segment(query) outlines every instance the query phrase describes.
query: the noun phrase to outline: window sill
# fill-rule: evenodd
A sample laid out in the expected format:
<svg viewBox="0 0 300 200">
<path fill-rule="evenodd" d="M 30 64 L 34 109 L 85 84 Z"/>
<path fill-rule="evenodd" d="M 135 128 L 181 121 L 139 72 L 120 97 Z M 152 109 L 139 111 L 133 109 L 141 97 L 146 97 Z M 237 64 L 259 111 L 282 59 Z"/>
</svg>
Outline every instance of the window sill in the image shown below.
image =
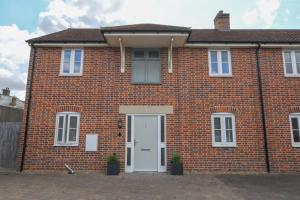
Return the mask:
<svg viewBox="0 0 300 200">
<path fill-rule="evenodd" d="M 213 77 L 226 78 L 231 78 L 234 76 L 230 75 L 210 75 L 208 76 Z"/>
<path fill-rule="evenodd" d="M 78 76 L 82 76 L 82 74 L 59 74 L 59 76 L 72 76 L 70 77 L 74 76 L 72 77 L 76 76 L 74 77 Z"/>
<path fill-rule="evenodd" d="M 133 85 L 162 85 L 162 83 L 130 83 Z"/>
<path fill-rule="evenodd" d="M 80 145 L 77 143 L 75 144 L 55 144 L 52 146 L 57 147 L 75 147 Z"/>
<path fill-rule="evenodd" d="M 300 148 L 300 143 L 295 144 L 297 143 L 293 143 L 292 146 L 294 148 Z"/>
<path fill-rule="evenodd" d="M 285 74 L 285 77 L 290 78 L 300 78 L 300 74 L 298 75 L 289 75 Z"/>
<path fill-rule="evenodd" d="M 234 148 L 237 146 L 235 144 L 229 145 L 215 144 L 214 144 L 211 146 L 218 148 Z"/>
</svg>

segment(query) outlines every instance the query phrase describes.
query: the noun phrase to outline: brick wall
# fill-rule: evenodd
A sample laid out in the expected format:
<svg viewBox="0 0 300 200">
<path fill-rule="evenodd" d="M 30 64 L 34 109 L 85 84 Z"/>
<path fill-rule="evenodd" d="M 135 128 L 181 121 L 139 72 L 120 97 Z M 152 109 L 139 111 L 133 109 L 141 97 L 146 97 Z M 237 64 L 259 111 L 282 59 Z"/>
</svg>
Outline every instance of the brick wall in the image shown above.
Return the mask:
<svg viewBox="0 0 300 200">
<path fill-rule="evenodd" d="M 32 103 L 30 115 L 30 122 L 24 169 L 29 170 L 41 169 L 54 170 L 63 169 L 65 162 L 76 169 L 104 170 L 106 165 L 106 157 L 115 152 L 120 157 L 122 170 L 124 170 L 125 144 L 125 124 L 122 129 L 122 137 L 117 136 L 119 131 L 117 125 L 119 105 L 172 105 L 174 109 L 174 114 L 167 115 L 167 148 L 168 162 L 174 150 L 183 156 L 185 168 L 189 170 L 220 171 L 265 171 L 265 165 L 261 119 L 256 71 L 255 49 L 231 49 L 233 77 L 225 78 L 209 77 L 208 64 L 208 53 L 206 48 L 175 48 L 173 54 L 173 74 L 168 74 L 167 69 L 167 49 L 162 50 L 162 85 L 131 85 L 131 49 L 126 50 L 126 70 L 124 74 L 120 74 L 120 57 L 119 48 L 85 48 L 83 76 L 79 77 L 63 77 L 59 76 L 61 48 L 38 48 L 32 91 Z M 282 96 L 278 96 L 267 103 L 267 118 L 276 114 L 281 121 L 280 132 L 271 120 L 267 121 L 268 133 L 276 132 L 270 139 L 272 165 L 271 169 L 287 171 L 296 169 L 295 157 L 297 150 L 291 148 L 288 117 L 272 111 L 272 105 L 277 104 L 286 114 L 288 102 L 284 103 Z M 56 113 L 62 111 L 77 111 L 81 113 L 79 147 L 54 147 L 55 119 Z M 235 114 L 236 120 L 237 148 L 222 148 L 212 147 L 211 116 L 215 112 L 231 112 Z M 268 56 L 274 55 L 273 59 L 267 58 L 262 61 L 263 69 L 264 87 L 267 92 L 265 99 L 273 97 L 274 89 L 279 90 L 284 94 L 285 86 L 280 85 L 279 81 L 272 79 L 281 76 L 280 81 L 284 79 L 280 54 L 278 50 L 262 52 Z M 89 133 L 97 133 L 99 137 L 98 152 L 85 152 L 85 136 Z M 297 90 L 293 87 L 288 94 L 293 105 L 299 104 L 299 100 L 292 94 Z M 278 69 L 276 73 L 267 78 L 268 74 L 273 70 L 269 62 L 273 62 Z M 286 84 L 299 84 L 299 80 L 289 79 Z M 283 135 L 284 140 L 278 140 L 278 135 Z M 277 81 L 277 86 L 271 85 L 272 81 Z M 124 123 L 126 115 L 121 115 Z M 281 154 L 283 149 L 288 155 Z M 19 140 L 21 148 L 23 138 Z M 24 124 L 21 136 L 24 134 Z M 19 163 L 21 156 L 21 150 L 19 156 Z M 26 114 L 27 104 L 24 109 Z M 279 144 L 280 149 L 275 149 Z M 285 160 L 289 162 L 280 163 Z"/>
</svg>

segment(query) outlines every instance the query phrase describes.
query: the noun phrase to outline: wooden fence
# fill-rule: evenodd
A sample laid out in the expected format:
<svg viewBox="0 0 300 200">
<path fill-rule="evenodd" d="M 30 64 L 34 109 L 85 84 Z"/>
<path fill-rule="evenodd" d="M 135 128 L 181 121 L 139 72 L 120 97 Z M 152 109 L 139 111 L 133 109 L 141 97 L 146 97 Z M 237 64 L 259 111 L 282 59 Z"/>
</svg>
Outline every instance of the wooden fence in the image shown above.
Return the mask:
<svg viewBox="0 0 300 200">
<path fill-rule="evenodd" d="M 11 168 L 11 169 L 16 167 L 16 161 L 18 142 L 18 138 L 21 126 L 21 122 L 1 122 L 0 125 L 0 168 Z"/>
</svg>

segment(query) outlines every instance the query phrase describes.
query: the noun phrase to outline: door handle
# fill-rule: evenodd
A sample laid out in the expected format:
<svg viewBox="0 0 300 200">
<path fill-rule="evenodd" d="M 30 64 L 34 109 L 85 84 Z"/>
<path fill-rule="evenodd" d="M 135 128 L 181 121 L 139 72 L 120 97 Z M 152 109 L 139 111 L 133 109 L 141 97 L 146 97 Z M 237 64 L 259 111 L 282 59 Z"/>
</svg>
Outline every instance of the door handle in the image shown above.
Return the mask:
<svg viewBox="0 0 300 200">
<path fill-rule="evenodd" d="M 151 151 L 151 149 L 150 148 L 146 149 L 147 148 L 141 148 L 141 151 Z"/>
</svg>

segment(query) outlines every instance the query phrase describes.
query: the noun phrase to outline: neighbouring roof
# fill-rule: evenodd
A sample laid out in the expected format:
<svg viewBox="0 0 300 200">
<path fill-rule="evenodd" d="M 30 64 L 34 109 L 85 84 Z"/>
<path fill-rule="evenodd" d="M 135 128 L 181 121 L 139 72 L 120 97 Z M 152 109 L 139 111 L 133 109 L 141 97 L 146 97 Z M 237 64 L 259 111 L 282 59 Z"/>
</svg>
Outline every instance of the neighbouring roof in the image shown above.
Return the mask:
<svg viewBox="0 0 300 200">
<path fill-rule="evenodd" d="M 106 41 L 103 33 L 120 32 L 158 32 L 181 33 L 189 33 L 190 35 L 188 39 L 187 38 L 187 43 L 197 43 L 220 42 L 224 43 L 228 42 L 245 43 L 259 42 L 266 43 L 300 43 L 300 30 L 264 29 L 232 29 L 228 31 L 221 31 L 214 29 L 191 29 L 187 27 L 171 26 L 167 25 L 153 24 L 136 24 L 132 25 L 118 26 L 109 27 L 105 27 L 97 29 L 80 29 L 72 28 L 61 31 L 36 38 L 31 39 L 26 41 L 30 43 L 43 42 L 85 42 L 87 43 L 92 42 L 105 43 Z"/>
<path fill-rule="evenodd" d="M 2 106 L 14 108 L 23 109 L 24 107 L 24 102 L 21 100 L 17 98 L 16 99 L 16 106 L 13 106 L 9 104 L 12 102 L 12 96 L 8 96 L 0 94 L 0 106 Z"/>
</svg>

